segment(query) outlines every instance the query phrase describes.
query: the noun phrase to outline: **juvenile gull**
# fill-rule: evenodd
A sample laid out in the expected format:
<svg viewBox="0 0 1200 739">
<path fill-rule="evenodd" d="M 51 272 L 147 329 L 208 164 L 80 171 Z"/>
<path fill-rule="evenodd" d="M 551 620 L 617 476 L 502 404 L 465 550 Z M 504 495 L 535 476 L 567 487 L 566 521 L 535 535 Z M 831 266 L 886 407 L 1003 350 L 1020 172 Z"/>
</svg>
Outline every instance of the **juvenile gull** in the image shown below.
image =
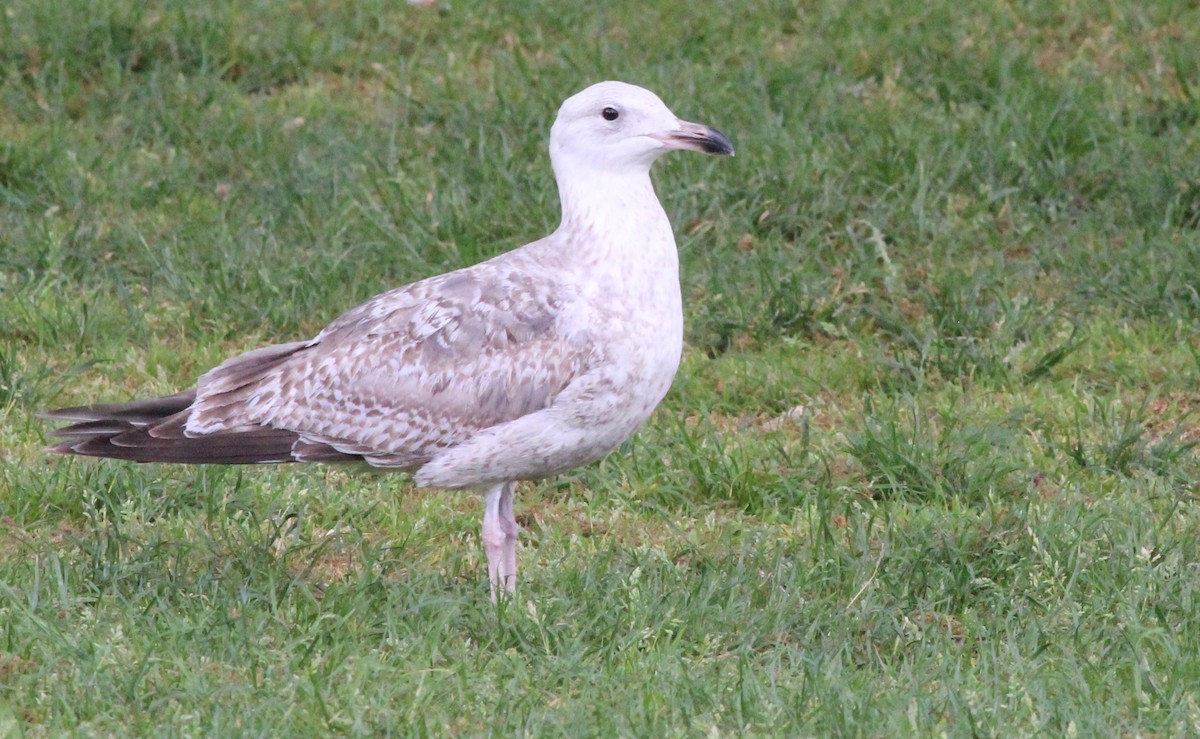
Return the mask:
<svg viewBox="0 0 1200 739">
<path fill-rule="evenodd" d="M 52 452 L 150 462 L 244 464 L 252 463 L 365 461 L 376 467 L 411 471 L 418 486 L 482 490 L 486 501 L 482 532 L 493 596 L 516 585 L 518 527 L 512 511 L 516 480 L 547 477 L 599 459 L 625 441 L 649 416 L 669 388 L 681 359 L 683 324 L 677 252 L 672 229 L 650 183 L 650 165 L 668 150 L 683 149 L 732 155 L 732 143 L 716 129 L 679 120 L 653 92 L 611 80 L 593 85 L 563 102 L 550 134 L 550 156 L 561 199 L 562 223 L 551 235 L 481 263 L 385 292 L 343 314 L 311 340 L 263 347 L 231 358 L 200 377 L 194 389 L 163 398 L 54 410 L 47 416 L 75 423 L 56 430 Z"/>
</svg>

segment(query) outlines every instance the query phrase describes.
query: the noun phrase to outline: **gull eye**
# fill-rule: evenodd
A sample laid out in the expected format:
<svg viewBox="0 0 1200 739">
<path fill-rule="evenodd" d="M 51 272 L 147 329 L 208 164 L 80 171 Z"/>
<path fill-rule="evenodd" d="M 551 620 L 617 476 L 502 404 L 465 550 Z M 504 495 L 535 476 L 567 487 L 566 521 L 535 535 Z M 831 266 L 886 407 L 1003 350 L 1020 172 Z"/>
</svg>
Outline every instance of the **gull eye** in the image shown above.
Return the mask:
<svg viewBox="0 0 1200 739">
<path fill-rule="evenodd" d="M 618 110 L 615 107 L 609 106 L 602 109 L 602 115 L 605 120 L 610 121 L 616 120 L 620 114 Z"/>
</svg>

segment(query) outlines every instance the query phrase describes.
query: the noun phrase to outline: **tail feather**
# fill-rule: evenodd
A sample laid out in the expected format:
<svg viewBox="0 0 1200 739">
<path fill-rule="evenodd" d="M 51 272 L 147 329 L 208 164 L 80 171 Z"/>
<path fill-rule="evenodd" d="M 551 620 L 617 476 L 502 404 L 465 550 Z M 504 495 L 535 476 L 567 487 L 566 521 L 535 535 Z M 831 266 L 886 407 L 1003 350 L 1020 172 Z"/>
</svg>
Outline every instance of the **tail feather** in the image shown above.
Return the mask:
<svg viewBox="0 0 1200 739">
<path fill-rule="evenodd" d="M 200 444 L 190 443 L 161 447 L 138 446 L 127 440 L 121 445 L 106 437 L 94 437 L 86 439 L 76 439 L 52 445 L 49 450 L 55 453 L 126 460 L 144 463 L 149 462 L 188 464 L 254 464 L 291 462 L 295 460 L 291 453 L 291 441 L 270 445 L 244 446 L 236 443 L 218 446 L 206 443 Z"/>
<path fill-rule="evenodd" d="M 251 464 L 311 461 L 333 462 L 361 460 L 361 455 L 339 452 L 331 446 L 312 439 L 303 439 L 294 431 L 264 427 L 191 436 L 186 435 L 184 427 L 190 407 L 196 398 L 193 390 L 175 395 L 126 403 L 73 407 L 47 412 L 45 418 L 76 422 L 54 430 L 52 435 L 61 439 L 48 447 L 51 453 L 120 459 L 133 461 L 190 464 Z"/>
<path fill-rule="evenodd" d="M 169 396 L 119 403 L 72 407 L 54 410 L 42 414 L 44 418 L 67 421 L 100 421 L 123 422 L 136 425 L 146 425 L 162 421 L 168 417 L 187 410 L 195 400 L 195 390 L 192 389 Z"/>
</svg>

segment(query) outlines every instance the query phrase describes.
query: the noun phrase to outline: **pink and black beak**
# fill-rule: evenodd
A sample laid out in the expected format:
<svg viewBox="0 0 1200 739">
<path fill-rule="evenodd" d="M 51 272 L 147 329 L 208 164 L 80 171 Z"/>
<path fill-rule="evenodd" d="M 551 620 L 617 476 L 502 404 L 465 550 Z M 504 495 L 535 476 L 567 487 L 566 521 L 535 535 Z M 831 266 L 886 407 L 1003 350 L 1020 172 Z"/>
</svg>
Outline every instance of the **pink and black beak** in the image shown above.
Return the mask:
<svg viewBox="0 0 1200 739">
<path fill-rule="evenodd" d="M 700 124 L 679 120 L 675 130 L 653 135 L 669 149 L 690 150 L 717 155 L 734 155 L 734 149 L 732 143 L 727 136 L 714 128 Z"/>
</svg>

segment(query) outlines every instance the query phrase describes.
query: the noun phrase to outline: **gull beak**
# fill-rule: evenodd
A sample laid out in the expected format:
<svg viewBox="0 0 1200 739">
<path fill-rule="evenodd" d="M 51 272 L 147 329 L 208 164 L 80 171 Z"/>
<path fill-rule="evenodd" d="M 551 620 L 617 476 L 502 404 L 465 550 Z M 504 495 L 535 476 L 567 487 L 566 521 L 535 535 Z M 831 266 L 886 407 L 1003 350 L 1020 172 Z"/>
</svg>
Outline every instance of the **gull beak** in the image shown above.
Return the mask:
<svg viewBox="0 0 1200 739">
<path fill-rule="evenodd" d="M 652 137 L 662 142 L 665 148 L 672 149 L 700 151 L 704 153 L 720 155 L 734 155 L 734 148 L 728 137 L 716 129 L 700 124 L 679 120 L 675 130 L 653 135 Z"/>
</svg>

